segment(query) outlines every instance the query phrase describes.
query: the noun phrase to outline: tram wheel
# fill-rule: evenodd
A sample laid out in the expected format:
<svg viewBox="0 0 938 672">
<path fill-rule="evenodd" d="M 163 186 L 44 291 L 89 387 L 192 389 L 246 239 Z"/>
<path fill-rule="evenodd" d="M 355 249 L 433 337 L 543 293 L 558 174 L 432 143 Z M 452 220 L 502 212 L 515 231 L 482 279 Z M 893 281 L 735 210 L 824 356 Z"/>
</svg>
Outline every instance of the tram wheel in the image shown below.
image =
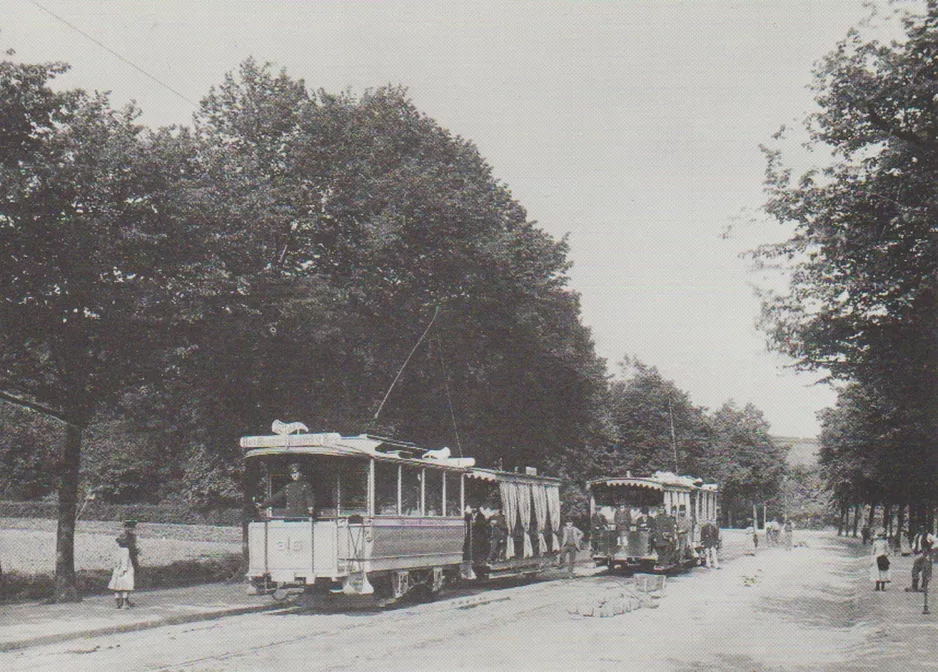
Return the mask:
<svg viewBox="0 0 938 672">
<path fill-rule="evenodd" d="M 269 594 L 275 602 L 286 602 L 297 597 L 298 595 L 302 595 L 304 591 L 293 588 L 283 587 L 279 585 Z"/>
</svg>

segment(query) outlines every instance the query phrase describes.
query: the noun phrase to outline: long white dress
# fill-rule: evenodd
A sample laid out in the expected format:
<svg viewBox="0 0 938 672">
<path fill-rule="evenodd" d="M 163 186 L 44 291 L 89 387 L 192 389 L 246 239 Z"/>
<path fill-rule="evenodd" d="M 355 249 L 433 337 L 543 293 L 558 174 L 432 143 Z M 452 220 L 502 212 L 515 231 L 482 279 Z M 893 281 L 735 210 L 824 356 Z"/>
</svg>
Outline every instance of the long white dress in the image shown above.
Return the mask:
<svg viewBox="0 0 938 672">
<path fill-rule="evenodd" d="M 890 556 L 888 541 L 884 538 L 878 538 L 873 542 L 871 554 L 870 580 L 876 582 L 890 582 L 891 578 L 890 569 L 880 570 L 877 564 L 877 557 L 882 556 Z"/>
<path fill-rule="evenodd" d="M 116 592 L 133 591 L 135 578 L 133 565 L 130 558 L 130 553 L 128 547 L 118 547 L 117 551 L 114 558 L 114 567 L 110 581 L 108 585 L 109 589 Z"/>
</svg>

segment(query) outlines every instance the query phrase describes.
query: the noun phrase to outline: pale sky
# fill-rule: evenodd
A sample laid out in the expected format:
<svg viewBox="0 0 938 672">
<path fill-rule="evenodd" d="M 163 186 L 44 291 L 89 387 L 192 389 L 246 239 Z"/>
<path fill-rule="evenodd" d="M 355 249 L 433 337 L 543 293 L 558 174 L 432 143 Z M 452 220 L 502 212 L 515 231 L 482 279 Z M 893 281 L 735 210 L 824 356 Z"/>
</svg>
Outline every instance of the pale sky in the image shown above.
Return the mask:
<svg viewBox="0 0 938 672">
<path fill-rule="evenodd" d="M 194 102 L 249 56 L 284 68 L 312 89 L 356 92 L 390 83 L 406 85 L 416 106 L 450 131 L 472 140 L 534 220 L 555 236 L 571 234 L 571 287 L 582 295 L 583 319 L 613 372 L 624 355 L 636 356 L 689 392 L 694 403 L 715 408 L 728 399 L 762 408 L 775 434 L 807 437 L 817 434 L 816 411 L 835 402 L 829 387 L 811 385 L 818 377 L 784 370 L 787 360 L 766 350 L 764 337 L 754 326 L 760 309 L 749 284 L 759 281 L 739 254 L 761 243 L 785 238 L 785 231 L 759 214 L 765 165 L 759 149 L 783 123 L 791 126 L 812 108 L 811 66 L 867 14 L 862 0 L 816 0 L 513 2 L 454 0 L 413 2 L 223 1 L 38 0 L 39 4 Z M 28 62 L 62 60 L 74 66 L 63 85 L 111 92 L 115 106 L 135 99 L 149 125 L 189 124 L 195 107 L 28 0 L 0 0 L 0 49 L 15 48 L 17 58 Z"/>
</svg>

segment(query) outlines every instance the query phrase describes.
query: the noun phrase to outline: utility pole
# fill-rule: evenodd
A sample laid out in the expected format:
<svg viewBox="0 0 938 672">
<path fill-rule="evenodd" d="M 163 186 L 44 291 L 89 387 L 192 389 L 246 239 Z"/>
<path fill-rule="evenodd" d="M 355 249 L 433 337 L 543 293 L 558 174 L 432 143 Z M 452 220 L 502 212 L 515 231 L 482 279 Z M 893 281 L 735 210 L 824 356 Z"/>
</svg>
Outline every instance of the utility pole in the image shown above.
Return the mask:
<svg viewBox="0 0 938 672">
<path fill-rule="evenodd" d="M 669 414 L 671 437 L 674 466 L 674 473 L 678 475 L 678 459 L 676 437 L 673 418 L 673 412 L 670 394 L 668 398 L 669 410 Z"/>
</svg>

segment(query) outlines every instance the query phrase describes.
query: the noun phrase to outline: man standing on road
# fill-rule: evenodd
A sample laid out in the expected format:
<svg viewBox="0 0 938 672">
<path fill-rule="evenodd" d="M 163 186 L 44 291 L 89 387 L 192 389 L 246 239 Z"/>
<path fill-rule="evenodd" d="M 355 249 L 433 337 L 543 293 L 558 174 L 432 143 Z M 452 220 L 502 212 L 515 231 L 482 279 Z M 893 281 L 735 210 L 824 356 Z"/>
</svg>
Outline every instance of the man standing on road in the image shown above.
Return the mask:
<svg viewBox="0 0 938 672">
<path fill-rule="evenodd" d="M 577 553 L 580 549 L 583 533 L 577 528 L 573 524 L 572 520 L 568 519 L 565 524 L 562 530 L 561 549 L 561 564 L 567 566 L 567 577 L 572 578 L 574 574 L 574 567 Z"/>
<path fill-rule="evenodd" d="M 920 526 L 919 531 L 913 539 L 912 548 L 914 559 L 912 569 L 912 587 L 904 589 L 908 592 L 923 592 L 927 589 L 931 576 L 931 553 L 936 541 L 936 536 L 926 531 L 925 526 Z M 921 591 L 919 587 L 920 578 L 922 582 Z"/>
<path fill-rule="evenodd" d="M 714 522 L 708 520 L 701 526 L 701 542 L 704 548 L 704 556 L 706 566 L 713 569 L 720 569 L 718 554 L 718 549 L 720 541 L 720 533 L 719 529 Z"/>
</svg>

